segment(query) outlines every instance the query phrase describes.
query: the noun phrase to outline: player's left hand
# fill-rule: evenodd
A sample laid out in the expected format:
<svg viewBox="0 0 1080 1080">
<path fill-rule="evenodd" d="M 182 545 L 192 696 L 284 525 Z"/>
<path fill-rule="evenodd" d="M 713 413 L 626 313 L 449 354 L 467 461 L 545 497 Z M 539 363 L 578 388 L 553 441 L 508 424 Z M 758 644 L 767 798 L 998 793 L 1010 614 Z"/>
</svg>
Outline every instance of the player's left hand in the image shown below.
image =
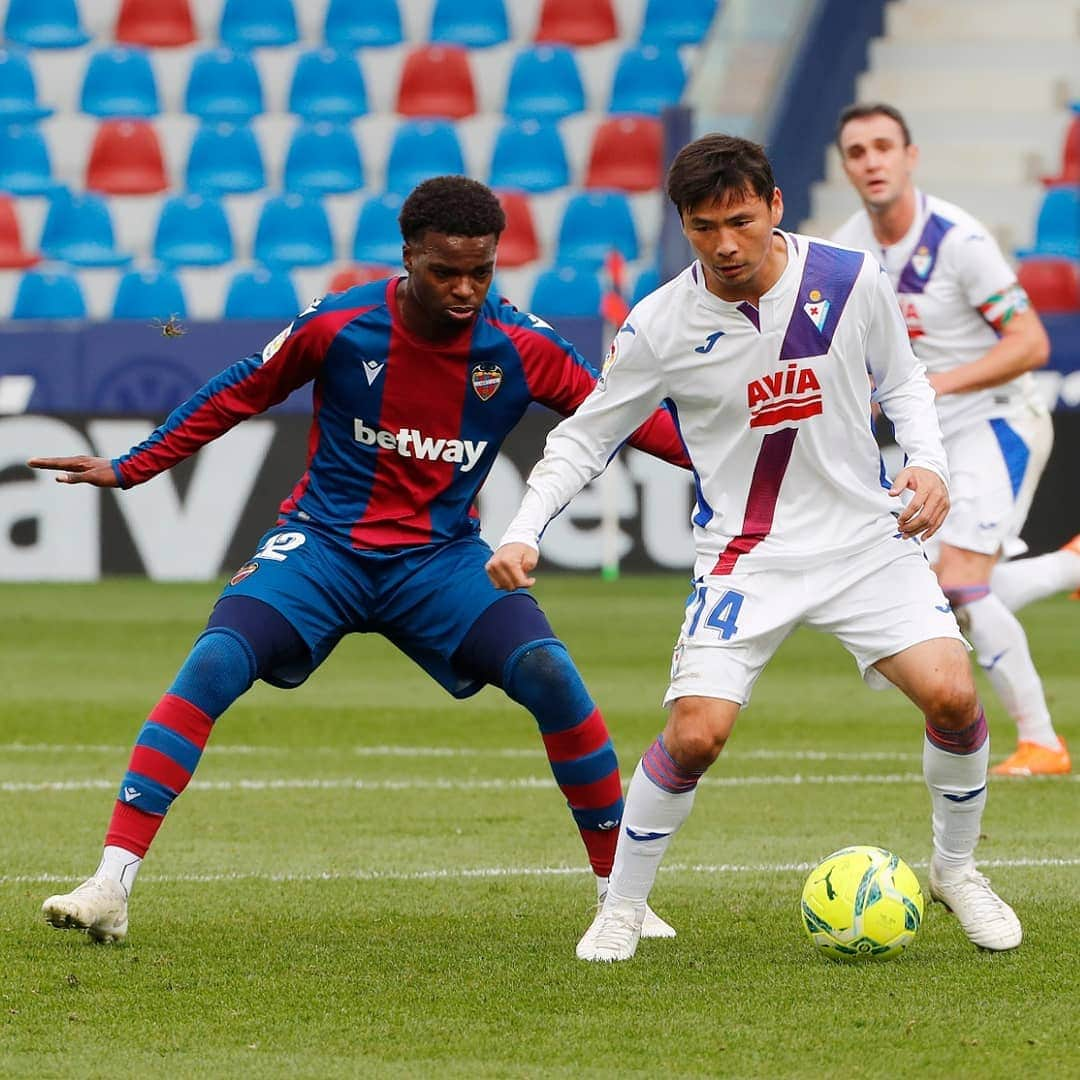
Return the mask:
<svg viewBox="0 0 1080 1080">
<path fill-rule="evenodd" d="M 535 569 L 539 559 L 539 553 L 535 548 L 523 543 L 516 542 L 502 545 L 496 550 L 486 565 L 488 576 L 496 587 L 507 590 L 530 587 L 535 584 L 535 578 L 531 576 L 531 571 Z"/>
<path fill-rule="evenodd" d="M 912 494 L 907 506 L 898 514 L 897 522 L 899 530 L 905 538 L 918 537 L 925 542 L 936 533 L 947 516 L 950 506 L 948 489 L 942 479 L 933 471 L 915 466 L 908 466 L 898 473 L 888 494 L 896 498 L 910 490 Z"/>
</svg>

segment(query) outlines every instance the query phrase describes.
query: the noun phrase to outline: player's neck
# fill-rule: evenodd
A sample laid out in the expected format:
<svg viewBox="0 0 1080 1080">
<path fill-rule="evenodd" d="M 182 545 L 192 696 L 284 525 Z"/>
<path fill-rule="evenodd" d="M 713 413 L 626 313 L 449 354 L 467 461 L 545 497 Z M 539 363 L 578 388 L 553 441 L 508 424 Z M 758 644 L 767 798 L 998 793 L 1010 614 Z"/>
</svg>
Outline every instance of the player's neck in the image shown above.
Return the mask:
<svg viewBox="0 0 1080 1080">
<path fill-rule="evenodd" d="M 914 187 L 909 184 L 897 199 L 887 206 L 879 208 L 866 207 L 875 238 L 883 247 L 891 246 L 901 241 L 910 229 L 915 219 L 917 206 L 917 199 Z"/>
</svg>

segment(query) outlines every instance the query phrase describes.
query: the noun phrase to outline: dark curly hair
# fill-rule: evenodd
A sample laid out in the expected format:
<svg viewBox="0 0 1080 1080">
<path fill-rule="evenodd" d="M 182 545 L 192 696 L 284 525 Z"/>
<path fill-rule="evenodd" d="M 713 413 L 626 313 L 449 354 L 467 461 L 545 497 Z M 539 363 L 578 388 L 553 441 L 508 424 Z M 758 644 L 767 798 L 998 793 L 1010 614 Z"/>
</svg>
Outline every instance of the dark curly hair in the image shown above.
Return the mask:
<svg viewBox="0 0 1080 1080">
<path fill-rule="evenodd" d="M 401 234 L 406 243 L 417 242 L 428 230 L 450 236 L 480 237 L 491 235 L 498 237 L 506 227 L 506 218 L 499 201 L 491 189 L 476 180 L 460 175 L 443 175 L 426 180 L 417 185 L 404 201 L 398 218 Z"/>
</svg>

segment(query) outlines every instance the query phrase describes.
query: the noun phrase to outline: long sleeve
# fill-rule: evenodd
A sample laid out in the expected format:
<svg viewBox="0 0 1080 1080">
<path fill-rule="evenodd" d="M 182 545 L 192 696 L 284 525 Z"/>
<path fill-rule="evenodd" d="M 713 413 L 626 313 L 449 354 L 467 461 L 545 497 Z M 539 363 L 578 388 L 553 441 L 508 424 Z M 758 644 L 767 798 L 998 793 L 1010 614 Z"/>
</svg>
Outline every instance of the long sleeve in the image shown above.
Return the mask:
<svg viewBox="0 0 1080 1080">
<path fill-rule="evenodd" d="M 548 436 L 543 457 L 530 474 L 523 502 L 500 542 L 521 542 L 536 548 L 545 526 L 587 483 L 602 472 L 613 453 L 656 409 L 656 404 L 665 396 L 652 351 L 641 334 L 621 333 L 595 388 L 574 413 L 556 426 Z M 685 456 L 680 439 L 680 452 Z"/>
<path fill-rule="evenodd" d="M 888 278 L 883 271 L 878 273 L 867 349 L 869 366 L 875 382 L 875 398 L 893 425 L 897 442 L 906 455 L 908 464 L 926 468 L 936 473 L 948 484 L 949 474 L 935 402 L 935 394 L 927 378 L 924 366 L 912 353 L 906 329 Z"/>
</svg>

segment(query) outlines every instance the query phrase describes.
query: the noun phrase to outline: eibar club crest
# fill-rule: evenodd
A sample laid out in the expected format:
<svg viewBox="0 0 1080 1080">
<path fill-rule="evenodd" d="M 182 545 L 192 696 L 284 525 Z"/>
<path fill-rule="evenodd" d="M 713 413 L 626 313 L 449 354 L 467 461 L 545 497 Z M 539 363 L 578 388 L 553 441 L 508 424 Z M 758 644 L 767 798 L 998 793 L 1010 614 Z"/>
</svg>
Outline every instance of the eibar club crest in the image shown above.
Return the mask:
<svg viewBox="0 0 1080 1080">
<path fill-rule="evenodd" d="M 486 367 L 481 365 L 473 368 L 471 375 L 471 385 L 478 397 L 483 401 L 489 400 L 497 391 L 501 385 L 503 377 L 502 369 L 496 365 Z"/>
<path fill-rule="evenodd" d="M 822 332 L 830 307 L 830 301 L 823 298 L 821 292 L 816 288 L 809 291 L 808 302 L 804 304 L 804 311 L 814 324 L 818 331 Z"/>
<path fill-rule="evenodd" d="M 926 245 L 921 245 L 912 256 L 910 261 L 913 269 L 919 277 L 925 279 L 928 275 L 931 269 L 933 261 L 933 257 Z"/>
</svg>

